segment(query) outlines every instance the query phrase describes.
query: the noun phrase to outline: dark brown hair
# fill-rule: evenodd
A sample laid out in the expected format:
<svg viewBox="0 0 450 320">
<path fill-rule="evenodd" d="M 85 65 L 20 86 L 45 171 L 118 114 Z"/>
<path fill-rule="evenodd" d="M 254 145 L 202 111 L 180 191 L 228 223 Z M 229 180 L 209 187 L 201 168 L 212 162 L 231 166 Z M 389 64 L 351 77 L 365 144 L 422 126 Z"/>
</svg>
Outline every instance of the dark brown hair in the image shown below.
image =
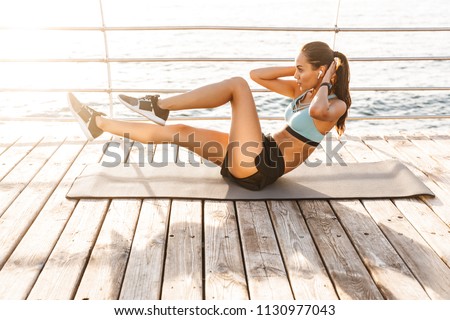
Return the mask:
<svg viewBox="0 0 450 320">
<path fill-rule="evenodd" d="M 308 61 L 313 67 L 315 70 L 322 66 L 329 66 L 333 61 L 335 57 L 341 61 L 337 65 L 336 76 L 336 80 L 334 81 L 332 89 L 338 98 L 346 103 L 347 108 L 345 113 L 339 118 L 336 124 L 336 129 L 340 137 L 345 132 L 345 122 L 348 115 L 348 111 L 352 103 L 349 90 L 350 74 L 348 61 L 345 55 L 340 52 L 334 51 L 324 42 L 316 41 L 305 44 L 301 50 L 301 51 L 306 57 Z"/>
</svg>

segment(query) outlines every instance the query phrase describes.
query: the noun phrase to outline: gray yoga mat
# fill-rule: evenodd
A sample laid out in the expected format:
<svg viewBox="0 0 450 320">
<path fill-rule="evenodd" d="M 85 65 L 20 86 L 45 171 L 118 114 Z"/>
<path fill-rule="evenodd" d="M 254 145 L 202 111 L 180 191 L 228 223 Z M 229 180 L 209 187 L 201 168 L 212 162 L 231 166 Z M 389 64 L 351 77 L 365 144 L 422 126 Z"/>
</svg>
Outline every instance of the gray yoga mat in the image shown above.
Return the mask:
<svg viewBox="0 0 450 320">
<path fill-rule="evenodd" d="M 420 195 L 434 195 L 409 169 L 400 162 L 392 160 L 388 161 L 368 163 L 349 163 L 344 166 L 339 164 L 327 165 L 323 164 L 315 167 L 302 165 L 279 179 L 273 184 L 260 191 L 250 191 L 239 186 L 220 175 L 220 168 L 197 164 L 196 166 L 186 164 L 182 166 L 175 164 L 169 164 L 162 167 L 157 167 L 146 164 L 144 168 L 136 164 L 122 165 L 112 168 L 108 168 L 97 164 L 87 166 L 80 176 L 75 180 L 67 195 L 68 198 L 183 198 L 240 200 L 277 199 L 340 199 L 363 198 L 387 198 L 406 197 Z"/>
</svg>

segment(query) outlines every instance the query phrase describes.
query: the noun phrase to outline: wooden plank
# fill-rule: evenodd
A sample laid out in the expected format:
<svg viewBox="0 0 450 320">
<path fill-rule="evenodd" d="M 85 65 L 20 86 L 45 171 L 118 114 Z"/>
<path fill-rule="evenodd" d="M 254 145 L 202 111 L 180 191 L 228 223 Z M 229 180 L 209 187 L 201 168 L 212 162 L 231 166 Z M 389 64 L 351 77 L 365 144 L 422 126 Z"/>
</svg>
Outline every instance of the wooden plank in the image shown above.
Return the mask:
<svg viewBox="0 0 450 320">
<path fill-rule="evenodd" d="M 426 205 L 418 199 L 394 199 L 394 203 L 404 215 L 415 227 L 422 236 L 444 261 L 450 267 L 450 228 Z M 425 167 L 428 163 L 430 167 L 437 167 L 440 165 L 425 154 L 408 140 L 404 139 L 390 141 L 388 138 L 388 142 L 392 143 L 399 151 L 405 154 L 420 167 L 431 177 L 430 169 Z M 434 177 L 432 178 L 436 183 L 440 180 L 442 185 L 445 181 Z"/>
<path fill-rule="evenodd" d="M 447 146 L 436 142 L 424 136 L 410 136 L 409 139 L 414 145 L 420 149 L 432 159 L 436 161 L 435 165 L 433 166 L 434 172 L 431 173 L 431 177 L 437 183 L 441 181 L 445 184 L 444 188 L 440 185 L 443 190 L 447 191 L 448 196 L 444 199 L 450 199 L 450 157 Z M 436 212 L 446 224 L 450 226 L 450 204 L 444 208 L 446 209 Z"/>
<path fill-rule="evenodd" d="M 407 136 L 406 138 L 419 150 L 420 150 L 426 154 L 428 160 L 431 159 L 432 161 L 432 171 L 427 173 L 432 179 L 443 184 L 445 189 L 450 192 L 450 175 L 449 171 L 450 165 L 450 156 L 447 149 L 443 148 L 440 144 L 424 136 Z"/>
<path fill-rule="evenodd" d="M 338 295 L 340 299 L 381 299 L 383 298 L 358 256 L 350 241 L 335 216 L 332 209 L 326 201 L 300 201 L 299 204 L 304 214 L 311 233 L 314 239 L 317 237 L 316 244 L 333 282 Z M 326 139 L 322 144 L 322 152 L 326 153 L 325 163 L 340 163 L 343 165 L 348 162 L 357 162 L 346 158 L 342 158 L 342 144 L 348 143 L 348 136 L 342 138 L 342 142 L 336 138 L 333 134 L 329 134 Z M 351 264 L 346 261 L 346 254 L 350 258 Z M 323 159 L 322 155 L 319 159 Z M 308 217 L 304 213 L 308 213 Z"/>
<path fill-rule="evenodd" d="M 236 219 L 233 202 L 205 201 L 205 228 L 205 299 L 248 299 L 248 293 L 246 285 L 244 269 L 237 228 Z M 176 163 L 182 166 L 199 165 L 202 163 L 202 158 L 185 148 L 179 147 L 176 153 Z"/>
<path fill-rule="evenodd" d="M 202 202 L 199 200 L 189 200 L 177 199 L 172 202 L 170 218 L 169 233 L 161 298 L 164 299 L 179 299 L 186 300 L 203 298 L 203 274 L 202 247 L 203 243 L 202 234 Z M 153 165 L 163 166 L 168 163 L 177 163 L 179 149 L 177 145 L 171 144 L 158 144 L 156 150 L 152 164 Z"/>
<path fill-rule="evenodd" d="M 77 289 L 96 240 L 101 226 L 104 220 L 110 201 L 103 199 L 99 200 L 87 199 L 81 199 L 78 203 L 56 245 L 28 297 L 28 299 L 73 299 Z M 117 152 L 117 145 L 110 143 L 107 147 L 113 147 L 113 152 Z M 106 158 L 106 154 L 102 159 Z"/>
<path fill-rule="evenodd" d="M 19 138 L 20 137 L 9 135 L 5 136 L 1 136 L 0 139 L 0 156 L 14 144 Z"/>
<path fill-rule="evenodd" d="M 426 204 L 416 199 L 395 199 L 394 203 L 403 214 L 414 226 L 422 236 L 441 258 L 450 268 L 450 228 L 438 217 L 434 213 Z"/>
<path fill-rule="evenodd" d="M 205 201 L 204 208 L 204 237 L 205 255 L 204 259 L 205 267 L 205 299 L 230 300 L 248 299 L 249 298 L 244 269 L 237 225 L 236 215 L 233 202 L 229 201 Z M 191 165 L 196 166 L 204 162 L 202 158 L 191 151 L 179 146 L 177 156 L 177 163 L 187 166 Z M 204 161 L 209 166 L 216 166 L 212 162 Z"/>
<path fill-rule="evenodd" d="M 329 300 L 338 298 L 331 281 L 324 266 L 298 205 L 295 201 L 268 201 L 268 207 L 284 260 L 295 299 L 310 300 L 322 299 Z"/>
<path fill-rule="evenodd" d="M 204 208 L 204 212 L 205 272 L 205 299 L 230 300 L 247 299 L 249 298 L 239 237 L 236 215 L 233 202 L 229 201 L 205 201 Z"/>
<path fill-rule="evenodd" d="M 145 199 L 143 202 L 138 223 L 136 230 L 124 279 L 120 294 L 120 299 L 127 300 L 153 300 L 160 299 L 164 266 L 164 262 L 167 234 L 170 205 L 170 200 L 154 199 Z"/>
<path fill-rule="evenodd" d="M 198 200 L 173 200 L 171 210 L 167 251 L 165 265 L 162 293 L 162 299 L 179 300 L 198 300 L 203 298 L 202 275 L 202 203 Z"/>
<path fill-rule="evenodd" d="M 0 246 L 2 249 L 0 252 L 0 269 L 4 264 L 12 252 L 35 219 L 46 202 L 65 174 L 84 145 L 84 141 L 68 141 L 66 140 L 50 158 L 17 197 L 0 218 Z"/>
<path fill-rule="evenodd" d="M 418 299 L 423 300 L 430 299 L 420 284 L 415 278 L 403 260 L 402 260 L 368 213 L 359 200 L 343 200 L 341 201 L 332 201 L 331 204 L 333 209 L 357 250 L 373 279 L 380 291 L 386 299 L 396 299 L 409 300 Z"/>
<path fill-rule="evenodd" d="M 406 155 L 401 153 L 390 144 L 380 137 L 364 138 L 364 143 L 381 159 L 397 159 L 401 161 L 437 196 L 435 197 L 431 197 L 425 196 L 420 198 L 448 225 L 450 225 L 450 194 L 430 179 L 412 163 Z"/>
<path fill-rule="evenodd" d="M 84 300 L 95 300 L 118 299 L 135 229 L 141 204 L 140 200 L 130 199 L 113 199 L 110 205 L 99 235 L 94 247 L 85 271 L 75 297 L 75 299 Z"/>
<path fill-rule="evenodd" d="M 411 165 L 415 166 L 419 170 L 425 173 L 428 178 L 432 180 L 447 192 L 450 192 L 450 178 L 445 174 L 445 170 L 441 167 L 440 163 L 433 159 L 404 137 L 402 136 L 389 136 L 385 138 L 393 147 L 399 151 L 399 153 L 405 155 L 409 161 Z"/>
<path fill-rule="evenodd" d="M 113 199 L 111 202 L 97 240 L 85 270 L 75 297 L 75 299 L 84 300 L 91 300 L 118 299 L 127 264 L 142 201 L 139 199 Z M 115 137 L 116 145 L 120 154 L 120 163 L 116 164 L 122 166 L 129 161 L 130 151 L 143 162 L 142 153 L 144 150 L 143 145 L 136 143 L 137 147 L 133 148 L 134 143 L 128 139 L 121 137 Z"/>
<path fill-rule="evenodd" d="M 425 290 L 432 299 L 438 299 L 445 296 L 445 290 L 439 285 L 431 284 L 439 278 L 443 277 L 445 286 L 448 271 L 446 270 L 445 265 L 426 243 L 411 224 L 391 201 L 387 200 L 363 200 L 364 206 L 384 234 Z M 365 138 L 364 142 L 372 147 L 374 154 L 379 157 L 387 158 L 392 154 L 396 154 L 396 156 L 403 156 L 385 141 L 377 138 Z M 352 151 L 348 144 L 345 149 Z"/>
<path fill-rule="evenodd" d="M 386 238 L 363 206 L 368 200 L 362 200 L 363 205 L 358 201 L 330 201 L 335 212 L 358 251 L 379 289 L 387 299 L 427 299 L 428 297 L 418 281 L 414 277 L 406 265 Z M 345 142 L 345 146 L 342 150 L 341 157 L 348 162 L 356 160 L 360 162 L 366 162 L 379 161 L 379 157 L 357 137 L 353 137 Z M 388 199 L 383 201 L 391 202 Z"/>
<path fill-rule="evenodd" d="M 73 299 L 80 280 L 91 251 L 97 237 L 98 232 L 105 216 L 109 200 L 96 200 L 87 199 L 80 200 L 47 262 L 29 295 L 27 299 L 47 299 L 51 300 L 58 299 Z"/>
<path fill-rule="evenodd" d="M 98 237 L 76 293 L 75 299 L 82 300 L 91 300 L 118 299 L 128 259 L 132 241 L 142 201 L 138 199 L 113 199 L 110 204 Z M 116 136 L 113 140 L 114 146 L 117 147 L 117 155 L 120 155 L 120 164 L 117 160 L 117 165 L 123 166 L 129 159 L 131 148 L 133 144 L 130 140 Z"/>
<path fill-rule="evenodd" d="M 0 156 L 0 181 L 26 156 L 30 153 L 33 148 L 42 140 L 42 137 L 36 136 L 24 136 L 26 137 L 21 137 L 10 147 L 3 151 L 3 152 Z"/>
<path fill-rule="evenodd" d="M 81 172 L 84 168 L 86 164 L 98 162 L 101 154 L 101 146 L 107 140 L 96 140 L 87 144 L 76 159 L 33 223 L 0 272 L 0 299 L 25 299 L 30 291 L 45 264 L 73 211 L 78 201 L 66 198 L 66 195 L 74 180 Z"/>
<path fill-rule="evenodd" d="M 366 146 L 359 136 L 345 135 L 340 142 L 342 146 L 340 154 L 341 158 L 346 162 L 373 162 L 380 161 L 379 157 L 375 152 Z"/>
<path fill-rule="evenodd" d="M 437 136 L 436 140 L 427 135 L 421 133 L 419 134 L 407 135 L 403 136 L 410 141 L 419 148 L 423 150 L 426 154 L 438 162 L 440 165 L 445 164 L 447 165 L 450 160 L 450 156 L 448 152 L 448 146 L 450 146 L 450 143 L 447 143 L 448 140 L 443 136 Z"/>
<path fill-rule="evenodd" d="M 325 201 L 298 201 L 299 204 L 315 242 L 319 250 L 336 289 L 340 299 L 365 299 L 370 300 L 383 298 L 348 237 L 336 217 L 330 205 Z"/>
<path fill-rule="evenodd" d="M 371 215 L 378 225 L 415 276 L 419 281 L 429 296 L 433 299 L 450 299 L 450 276 L 449 269 L 424 240 L 410 223 L 395 206 L 392 202 L 381 200 L 371 200 L 364 203 L 366 209 Z"/>
<path fill-rule="evenodd" d="M 430 134 L 428 137 L 438 144 L 440 146 L 443 153 L 450 148 L 450 135 L 446 134 L 448 135 L 443 134 L 441 135 L 434 134 Z M 443 154 L 444 157 L 446 157 L 446 159 L 450 159 L 450 157 L 447 152 L 447 155 Z"/>
<path fill-rule="evenodd" d="M 119 298 L 126 300 L 149 300 L 160 299 L 161 293 L 166 243 L 170 205 L 170 200 L 154 199 L 145 199 L 142 204 L 139 220 L 136 229 L 126 271 Z M 127 163 L 134 163 L 143 166 L 147 166 L 152 163 L 154 158 L 156 145 L 134 142 L 128 159 Z"/>
<path fill-rule="evenodd" d="M 24 189 L 50 157 L 58 148 L 62 144 L 64 139 L 52 137 L 46 137 L 23 159 L 0 183 L 0 217 L 20 193 Z"/>
<path fill-rule="evenodd" d="M 236 205 L 246 271 L 250 297 L 252 299 L 270 299 L 289 300 L 294 298 L 292 293 L 274 231 L 270 222 L 270 217 L 266 205 L 264 201 L 247 201 L 249 202 L 237 201 Z"/>
</svg>

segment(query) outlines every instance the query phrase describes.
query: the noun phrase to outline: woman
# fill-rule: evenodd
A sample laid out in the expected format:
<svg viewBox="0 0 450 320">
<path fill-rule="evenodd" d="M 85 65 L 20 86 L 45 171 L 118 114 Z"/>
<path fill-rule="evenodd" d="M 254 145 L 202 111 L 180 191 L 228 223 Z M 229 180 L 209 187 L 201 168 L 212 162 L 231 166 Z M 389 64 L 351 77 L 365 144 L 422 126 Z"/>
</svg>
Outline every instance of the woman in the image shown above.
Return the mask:
<svg viewBox="0 0 450 320">
<path fill-rule="evenodd" d="M 349 91 L 349 67 L 347 59 L 342 53 L 333 51 L 328 45 L 322 42 L 311 42 L 302 47 L 293 67 L 272 67 L 253 70 L 250 75 L 254 81 L 270 90 L 295 99 L 286 107 L 285 116 L 287 125 L 272 135 L 262 134 L 254 100 L 248 84 L 244 79 L 237 77 L 202 87 L 186 93 L 163 99 L 158 96 L 147 96 L 140 99 L 119 95 L 119 99 L 128 107 L 159 124 L 164 125 L 170 111 L 190 109 L 213 108 L 230 102 L 232 110 L 231 128 L 229 133 L 177 124 L 164 126 L 152 124 L 121 121 L 106 118 L 105 115 L 79 103 L 73 95 L 69 94 L 71 109 L 89 139 L 93 139 L 105 131 L 121 136 L 128 134 L 130 139 L 145 143 L 175 143 L 190 150 L 222 167 L 221 174 L 249 190 L 260 190 L 295 168 L 307 159 L 326 134 L 335 126 L 340 136 L 345 128 L 345 122 L 351 102 Z M 296 80 L 280 79 L 293 76 Z"/>
</svg>

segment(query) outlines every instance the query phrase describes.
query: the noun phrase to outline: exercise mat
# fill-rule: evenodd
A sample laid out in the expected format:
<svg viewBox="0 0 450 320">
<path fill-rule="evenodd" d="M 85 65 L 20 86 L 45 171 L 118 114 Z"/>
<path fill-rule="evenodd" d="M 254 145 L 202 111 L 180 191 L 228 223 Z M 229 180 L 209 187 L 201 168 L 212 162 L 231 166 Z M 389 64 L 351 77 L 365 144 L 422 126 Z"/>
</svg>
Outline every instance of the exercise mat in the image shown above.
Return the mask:
<svg viewBox="0 0 450 320">
<path fill-rule="evenodd" d="M 308 165 L 304 164 L 280 178 L 273 184 L 260 191 L 253 191 L 245 189 L 220 175 L 220 167 L 202 164 L 164 164 L 139 166 L 138 164 L 121 164 L 115 167 L 105 167 L 100 164 L 88 165 L 74 182 L 67 195 L 68 198 L 174 198 L 197 199 L 243 200 L 308 199 L 336 199 L 393 198 L 423 195 L 435 196 L 407 167 L 397 160 L 381 161 L 382 162 Z"/>
</svg>

